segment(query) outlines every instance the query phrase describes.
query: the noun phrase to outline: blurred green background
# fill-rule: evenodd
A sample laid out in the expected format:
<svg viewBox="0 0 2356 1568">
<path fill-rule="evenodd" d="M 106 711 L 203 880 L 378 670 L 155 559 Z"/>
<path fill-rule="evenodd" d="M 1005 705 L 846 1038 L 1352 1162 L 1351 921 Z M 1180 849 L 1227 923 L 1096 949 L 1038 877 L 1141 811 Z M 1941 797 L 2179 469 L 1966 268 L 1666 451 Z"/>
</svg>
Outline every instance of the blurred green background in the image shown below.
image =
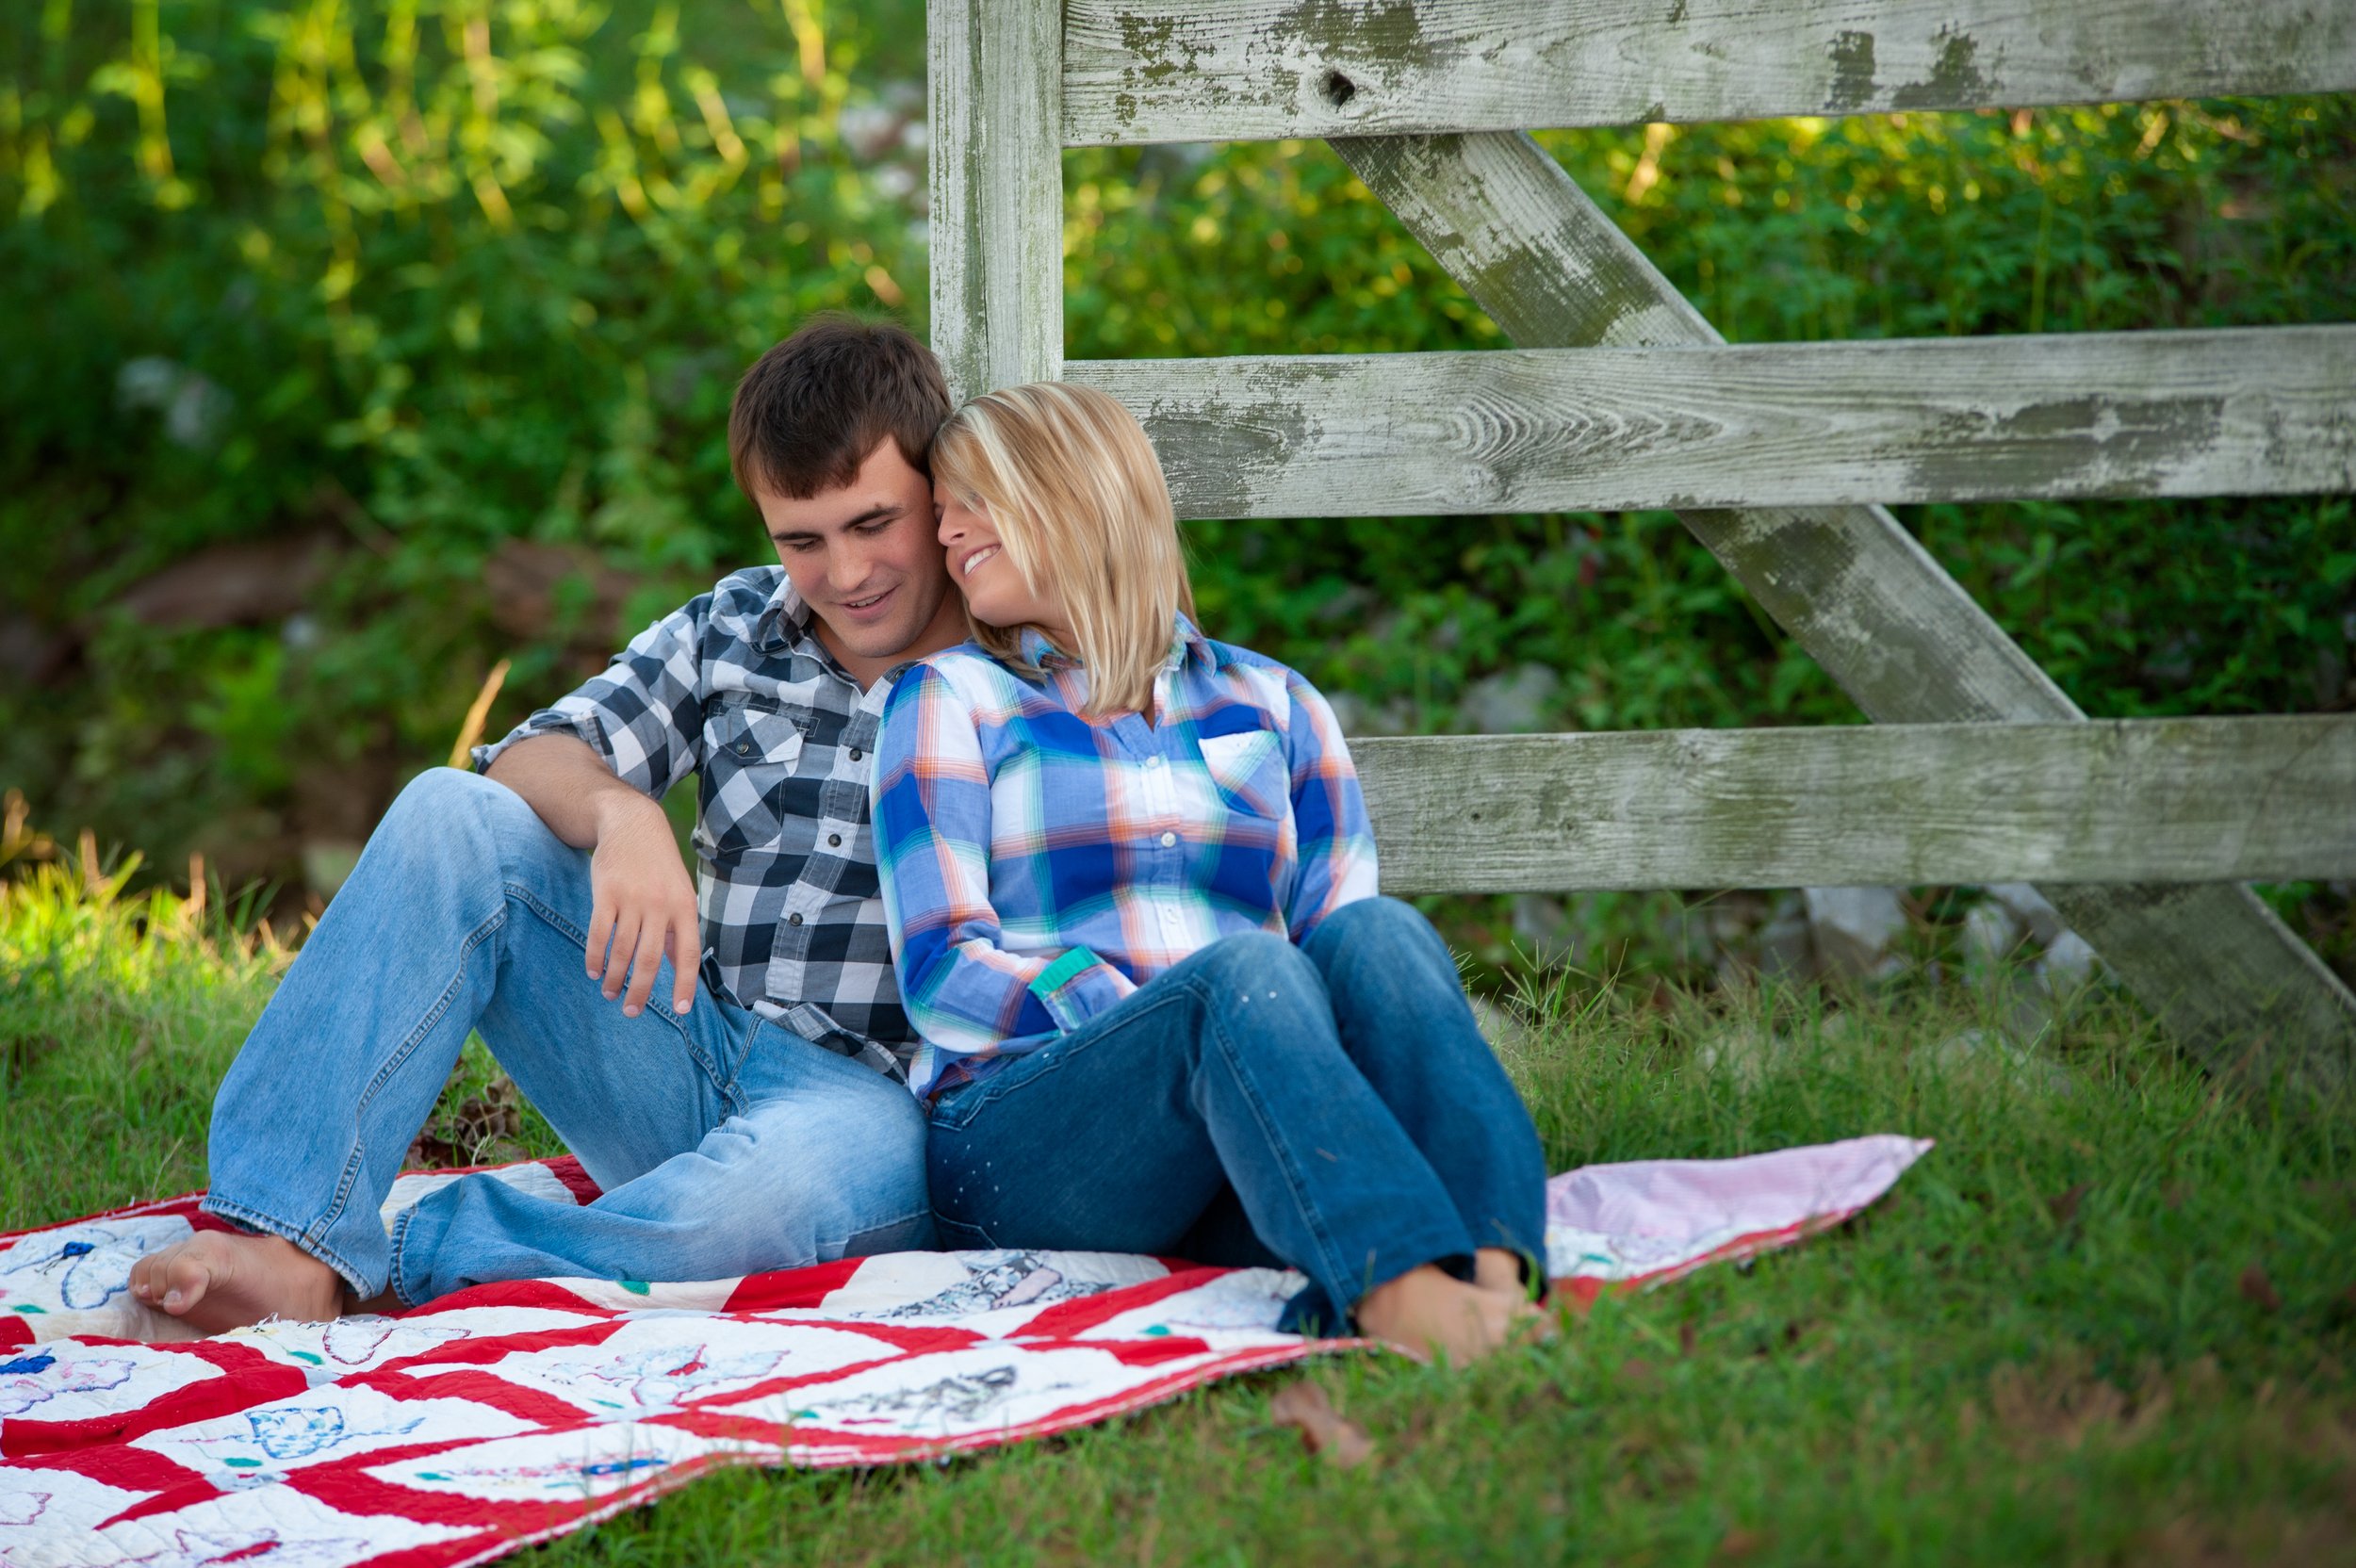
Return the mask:
<svg viewBox="0 0 2356 1568">
<path fill-rule="evenodd" d="M 726 465 L 724 414 L 736 373 L 811 309 L 841 305 L 925 323 L 923 6 L 816 0 L 17 0 L 0 23 L 0 779 L 25 792 L 36 824 L 136 847 L 172 873 L 199 851 L 225 882 L 271 881 L 283 908 L 330 882 L 406 776 L 445 759 L 489 669 L 512 660 L 490 732 L 568 687 L 636 629 L 766 547 Z M 1735 341 L 2333 321 L 2356 309 L 2356 99 L 2342 96 L 1548 134 L 1540 139 Z M 1188 537 L 1210 629 L 1293 662 L 1337 696 L 1356 733 L 1850 722 L 1851 706 L 1665 514 L 1194 524 Z M 1910 508 L 1906 524 L 2093 715 L 2343 710 L 2356 700 L 2356 520 L 2345 497 Z M 1076 152 L 1067 156 L 1067 350 L 1074 358 L 1496 347 L 1499 334 L 1319 143 Z M 2351 961 L 2346 891 L 2298 884 L 2275 897 L 2329 956 Z M 1517 933 L 1502 900 L 1457 907 L 1453 930 L 1479 959 L 1504 962 Z"/>
</svg>

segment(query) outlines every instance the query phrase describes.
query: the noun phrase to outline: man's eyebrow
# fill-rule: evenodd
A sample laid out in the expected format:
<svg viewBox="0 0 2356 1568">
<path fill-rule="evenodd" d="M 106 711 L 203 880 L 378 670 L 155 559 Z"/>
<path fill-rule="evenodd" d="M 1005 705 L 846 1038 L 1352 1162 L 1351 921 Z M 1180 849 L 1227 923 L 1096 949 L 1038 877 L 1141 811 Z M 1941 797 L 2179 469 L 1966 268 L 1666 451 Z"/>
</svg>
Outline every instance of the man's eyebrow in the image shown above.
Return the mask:
<svg viewBox="0 0 2356 1568">
<path fill-rule="evenodd" d="M 906 509 L 897 503 L 878 502 L 833 526 L 849 528 L 902 514 Z M 790 529 L 771 531 L 772 540 L 781 543 L 792 541 L 814 541 L 821 537 L 822 531 L 811 529 Z"/>
</svg>

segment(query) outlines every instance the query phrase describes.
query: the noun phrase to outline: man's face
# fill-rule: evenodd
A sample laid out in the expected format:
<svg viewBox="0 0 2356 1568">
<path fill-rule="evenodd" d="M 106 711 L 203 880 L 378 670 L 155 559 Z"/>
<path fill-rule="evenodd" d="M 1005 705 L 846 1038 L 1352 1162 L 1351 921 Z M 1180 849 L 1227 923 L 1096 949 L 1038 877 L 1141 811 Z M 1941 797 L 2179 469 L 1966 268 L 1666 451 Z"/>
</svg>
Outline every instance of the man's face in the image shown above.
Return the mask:
<svg viewBox="0 0 2356 1568">
<path fill-rule="evenodd" d="M 758 498 L 761 515 L 794 587 L 820 621 L 821 639 L 856 678 L 868 680 L 902 659 L 961 640 L 962 627 L 933 527 L 931 482 L 903 458 L 895 442 L 887 437 L 869 453 L 851 482 L 799 500 L 765 493 Z"/>
</svg>

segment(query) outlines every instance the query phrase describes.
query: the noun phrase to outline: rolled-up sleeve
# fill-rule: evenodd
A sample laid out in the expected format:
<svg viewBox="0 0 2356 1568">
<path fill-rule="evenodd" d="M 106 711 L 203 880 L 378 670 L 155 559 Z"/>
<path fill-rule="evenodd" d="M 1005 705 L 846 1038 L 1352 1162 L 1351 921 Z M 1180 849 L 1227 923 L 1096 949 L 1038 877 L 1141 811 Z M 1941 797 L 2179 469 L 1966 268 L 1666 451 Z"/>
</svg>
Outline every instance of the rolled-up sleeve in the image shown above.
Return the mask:
<svg viewBox="0 0 2356 1568">
<path fill-rule="evenodd" d="M 1341 728 L 1327 700 L 1303 677 L 1289 673 L 1290 715 L 1286 732 L 1292 805 L 1297 835 L 1298 872 L 1286 910 L 1287 932 L 1294 942 L 1302 942 L 1330 913 L 1345 905 L 1376 894 L 1378 888 L 1376 846 L 1359 782 Z"/>
<path fill-rule="evenodd" d="M 567 734 L 589 745 L 624 782 L 658 800 L 698 767 L 703 719 L 699 661 L 713 597 L 708 593 L 648 627 L 617 654 L 605 670 L 556 702 L 533 713 L 498 742 L 474 747 L 469 755 L 474 771 L 483 773 L 501 753 L 521 741 L 542 735 Z"/>
</svg>

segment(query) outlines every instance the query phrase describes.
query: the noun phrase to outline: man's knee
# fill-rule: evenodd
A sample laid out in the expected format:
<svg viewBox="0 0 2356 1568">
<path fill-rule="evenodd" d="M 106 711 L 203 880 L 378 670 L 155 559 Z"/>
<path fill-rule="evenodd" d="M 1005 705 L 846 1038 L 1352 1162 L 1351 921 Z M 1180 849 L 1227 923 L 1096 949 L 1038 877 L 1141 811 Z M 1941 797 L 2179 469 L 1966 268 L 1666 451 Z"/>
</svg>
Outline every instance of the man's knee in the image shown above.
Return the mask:
<svg viewBox="0 0 2356 1568">
<path fill-rule="evenodd" d="M 377 830 L 447 832 L 453 822 L 487 818 L 496 820 L 511 816 L 517 808 L 530 814 L 530 808 L 515 792 L 485 776 L 452 767 L 432 767 L 419 774 L 401 791 Z"/>
<path fill-rule="evenodd" d="M 527 802 L 505 785 L 464 770 L 436 766 L 417 775 L 400 793 L 369 840 L 370 852 L 397 851 L 403 856 L 431 861 L 473 864 L 480 857 L 500 866 L 521 856 L 563 847 Z"/>
</svg>

